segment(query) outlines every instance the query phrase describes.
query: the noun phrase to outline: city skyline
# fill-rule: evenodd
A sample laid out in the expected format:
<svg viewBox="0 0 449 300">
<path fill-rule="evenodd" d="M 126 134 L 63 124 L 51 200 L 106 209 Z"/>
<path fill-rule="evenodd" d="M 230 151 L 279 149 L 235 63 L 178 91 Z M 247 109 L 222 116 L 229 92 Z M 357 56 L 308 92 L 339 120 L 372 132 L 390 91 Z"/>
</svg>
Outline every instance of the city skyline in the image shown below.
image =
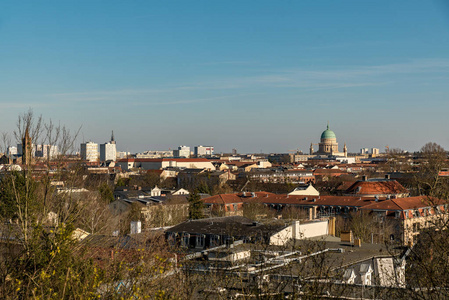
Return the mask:
<svg viewBox="0 0 449 300">
<path fill-rule="evenodd" d="M 384 149 L 386 145 L 415 152 L 430 140 L 448 149 L 447 121 L 449 83 L 449 6 L 443 1 L 377 1 L 372 3 L 356 1 L 305 3 L 290 1 L 279 3 L 260 1 L 213 3 L 207 1 L 162 3 L 151 1 L 122 2 L 88 1 L 65 2 L 49 1 L 43 6 L 30 1 L 20 2 L 6 1 L 0 13 L 0 70 L 0 102 L 2 106 L 0 132 L 13 132 L 18 115 L 32 107 L 35 114 L 65 124 L 73 130 L 82 127 L 77 144 L 90 140 L 99 143 L 107 142 L 113 129 L 119 151 L 139 152 L 147 150 L 173 149 L 180 145 L 213 145 L 216 153 L 229 152 L 235 147 L 240 153 L 281 152 L 299 149 L 307 153 L 311 142 L 316 143 L 328 120 L 342 148 L 345 142 L 350 152 L 357 152 L 363 147 Z"/>
</svg>

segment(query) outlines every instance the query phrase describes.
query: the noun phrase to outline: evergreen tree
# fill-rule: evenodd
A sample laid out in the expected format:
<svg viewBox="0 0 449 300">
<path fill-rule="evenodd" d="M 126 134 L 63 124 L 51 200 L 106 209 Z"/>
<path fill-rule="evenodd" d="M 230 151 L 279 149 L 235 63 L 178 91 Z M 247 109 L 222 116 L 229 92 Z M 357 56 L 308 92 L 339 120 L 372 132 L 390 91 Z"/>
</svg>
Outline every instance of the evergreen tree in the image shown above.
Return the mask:
<svg viewBox="0 0 449 300">
<path fill-rule="evenodd" d="M 189 218 L 192 219 L 199 219 L 204 218 L 204 214 L 203 210 L 204 208 L 204 204 L 198 192 L 195 190 L 189 197 L 188 199 L 189 203 Z"/>
</svg>

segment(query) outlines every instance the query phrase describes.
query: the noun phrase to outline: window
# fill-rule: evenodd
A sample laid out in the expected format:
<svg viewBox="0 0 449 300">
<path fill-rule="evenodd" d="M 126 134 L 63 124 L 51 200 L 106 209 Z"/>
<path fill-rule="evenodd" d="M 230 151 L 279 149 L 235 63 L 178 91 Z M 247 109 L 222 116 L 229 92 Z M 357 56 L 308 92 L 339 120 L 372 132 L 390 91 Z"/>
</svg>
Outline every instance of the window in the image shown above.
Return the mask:
<svg viewBox="0 0 449 300">
<path fill-rule="evenodd" d="M 220 245 L 220 236 L 218 235 L 212 235 L 210 238 L 210 246 L 212 247 L 216 247 Z"/>
<path fill-rule="evenodd" d="M 190 244 L 190 234 L 188 233 L 183 233 L 181 239 L 181 247 L 185 247 L 188 248 Z"/>
<path fill-rule="evenodd" d="M 205 235 L 203 234 L 198 234 L 196 237 L 196 248 L 204 248 L 205 246 Z"/>
</svg>

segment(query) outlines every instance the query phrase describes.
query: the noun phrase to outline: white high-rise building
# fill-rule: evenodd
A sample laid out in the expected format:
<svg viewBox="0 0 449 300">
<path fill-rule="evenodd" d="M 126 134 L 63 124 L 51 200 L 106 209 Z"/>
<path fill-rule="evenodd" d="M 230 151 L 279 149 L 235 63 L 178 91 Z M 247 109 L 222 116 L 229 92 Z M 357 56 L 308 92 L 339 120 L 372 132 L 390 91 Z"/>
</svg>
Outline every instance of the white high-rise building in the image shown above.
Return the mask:
<svg viewBox="0 0 449 300">
<path fill-rule="evenodd" d="M 99 156 L 98 149 L 98 145 L 97 143 L 89 142 L 87 143 L 82 143 L 80 147 L 80 151 L 81 159 L 89 161 L 97 161 Z"/>
<path fill-rule="evenodd" d="M 183 158 L 189 158 L 190 156 L 190 147 L 186 146 L 179 146 L 177 150 L 173 150 L 173 155 L 174 157 Z"/>
<path fill-rule="evenodd" d="M 212 156 L 214 151 L 214 147 L 212 146 L 204 146 L 201 145 L 194 147 L 194 154 L 196 157 L 207 156 Z"/>
<path fill-rule="evenodd" d="M 371 148 L 371 154 L 374 155 L 379 155 L 380 152 L 378 148 Z"/>
<path fill-rule="evenodd" d="M 58 149 L 59 148 L 55 145 L 35 145 L 35 147 L 33 147 L 33 152 L 35 157 L 49 158 L 51 159 L 55 157 L 59 154 Z"/>
<path fill-rule="evenodd" d="M 116 161 L 117 156 L 116 145 L 116 144 L 113 131 L 112 130 L 111 141 L 109 142 L 104 144 L 100 144 L 100 161 L 104 162 L 109 161 Z"/>
<path fill-rule="evenodd" d="M 18 152 L 18 151 L 17 147 L 13 146 L 9 146 L 7 149 L 7 155 L 10 156 L 15 156 L 13 155 L 17 156 Z"/>
<path fill-rule="evenodd" d="M 117 154 L 116 149 L 116 144 L 113 144 L 109 142 L 108 143 L 102 144 L 100 144 L 100 161 L 116 161 Z"/>
<path fill-rule="evenodd" d="M 360 154 L 368 154 L 369 153 L 369 149 L 367 148 L 361 148 L 360 150 Z"/>
</svg>

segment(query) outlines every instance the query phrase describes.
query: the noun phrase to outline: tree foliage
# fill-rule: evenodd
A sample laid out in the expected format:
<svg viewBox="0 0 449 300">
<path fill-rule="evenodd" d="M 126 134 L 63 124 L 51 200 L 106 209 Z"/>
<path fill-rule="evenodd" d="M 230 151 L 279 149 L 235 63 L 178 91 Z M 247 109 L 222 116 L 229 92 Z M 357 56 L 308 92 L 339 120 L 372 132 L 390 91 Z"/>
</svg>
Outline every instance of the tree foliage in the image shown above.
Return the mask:
<svg viewBox="0 0 449 300">
<path fill-rule="evenodd" d="M 202 200 L 201 201 L 201 197 L 197 191 L 194 191 L 193 193 L 189 195 L 188 199 L 189 205 L 189 219 L 199 219 L 204 218 L 204 204 Z"/>
<path fill-rule="evenodd" d="M 33 179 L 29 178 L 22 172 L 13 171 L 10 175 L 4 176 L 0 182 L 0 216 L 6 219 L 16 219 L 22 217 L 26 212 L 30 216 L 36 216 L 39 205 L 35 192 L 36 192 L 36 183 Z"/>
<path fill-rule="evenodd" d="M 114 195 L 112 190 L 108 184 L 106 183 L 102 183 L 99 187 L 99 194 L 100 192 L 101 199 L 108 203 L 114 201 Z"/>
</svg>

